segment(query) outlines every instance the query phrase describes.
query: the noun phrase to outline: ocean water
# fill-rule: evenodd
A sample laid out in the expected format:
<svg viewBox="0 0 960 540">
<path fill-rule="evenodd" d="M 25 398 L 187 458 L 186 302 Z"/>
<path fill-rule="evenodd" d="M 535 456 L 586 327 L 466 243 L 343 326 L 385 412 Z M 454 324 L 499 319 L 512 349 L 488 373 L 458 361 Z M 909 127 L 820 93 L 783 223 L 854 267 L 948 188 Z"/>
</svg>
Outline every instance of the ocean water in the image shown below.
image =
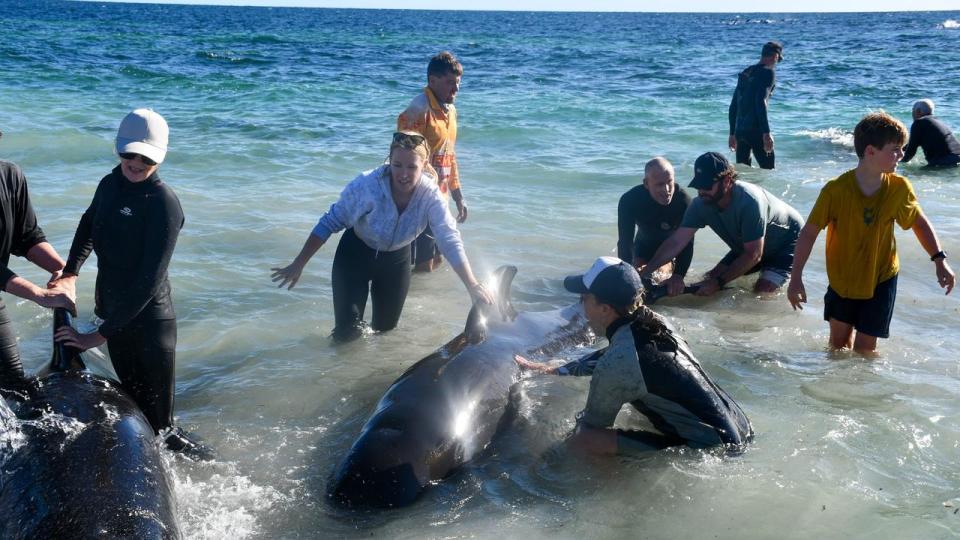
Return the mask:
<svg viewBox="0 0 960 540">
<path fill-rule="evenodd" d="M 580 460 L 548 451 L 569 432 L 586 396 L 588 381 L 543 377 L 522 380 L 518 416 L 482 456 L 427 492 L 414 506 L 396 511 L 355 514 L 331 508 L 323 499 L 326 480 L 386 387 L 405 369 L 461 331 L 469 307 L 466 293 L 448 266 L 429 276 L 415 276 L 399 329 L 333 348 L 330 270 L 334 245 L 322 248 L 293 292 L 272 287 L 268 268 L 290 262 L 316 220 L 350 179 L 384 160 L 396 115 L 422 89 L 428 57 L 451 49 L 464 63 L 458 154 L 470 219 L 461 227 L 474 270 L 485 275 L 504 263 L 519 266 L 514 300 L 520 310 L 550 310 L 576 300 L 562 290 L 561 279 L 616 249 L 616 200 L 641 179 L 644 161 L 657 154 L 672 160 L 684 185 L 700 152 L 725 149 L 727 105 L 739 70 L 757 60 L 761 43 L 776 38 L 786 46 L 769 112 L 779 155 L 776 171 L 741 168 L 741 175 L 808 213 L 822 184 L 855 165 L 851 131 L 862 114 L 884 108 L 908 123 L 912 101 L 929 96 L 943 121 L 960 130 L 960 12 L 860 14 L 658 14 L 510 13 L 197 7 L 12 0 L 1 3 L 0 158 L 20 163 L 28 177 L 33 203 L 50 241 L 66 256 L 74 230 L 99 181 L 115 164 L 111 141 L 122 115 L 136 107 L 154 107 L 171 125 L 171 150 L 160 172 L 181 198 L 187 219 L 170 270 L 179 322 L 177 419 L 220 451 L 217 462 L 200 464 L 167 455 L 176 486 L 181 525 L 188 538 L 467 537 L 821 538 L 954 538 L 960 536 L 960 389 L 958 301 L 937 288 L 932 266 L 909 230 L 896 234 L 903 264 L 892 335 L 875 361 L 827 353 L 821 300 L 826 284 L 821 237 L 805 277 L 811 304 L 794 313 L 783 294 L 769 301 L 753 298 L 746 278 L 715 298 L 666 300 L 656 308 L 678 326 L 710 374 L 743 406 L 755 425 L 757 439 L 741 457 L 678 449 L 640 458 Z M 960 171 L 925 171 L 921 159 L 904 167 L 949 254 L 960 253 Z M 26 366 L 35 370 L 49 357 L 50 313 L 8 295 Z M 726 250 L 710 231 L 699 234 L 692 274 L 705 272 Z M 93 258 L 80 280 L 81 324 L 92 328 Z M 44 275 L 21 259 L 12 269 L 38 282 Z"/>
</svg>

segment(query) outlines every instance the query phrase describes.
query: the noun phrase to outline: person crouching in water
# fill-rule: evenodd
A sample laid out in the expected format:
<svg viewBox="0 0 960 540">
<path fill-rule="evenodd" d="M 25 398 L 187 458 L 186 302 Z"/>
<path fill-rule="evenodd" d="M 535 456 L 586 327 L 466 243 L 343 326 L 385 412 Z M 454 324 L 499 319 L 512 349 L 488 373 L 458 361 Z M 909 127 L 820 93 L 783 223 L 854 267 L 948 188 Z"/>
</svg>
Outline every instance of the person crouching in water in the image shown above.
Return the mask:
<svg viewBox="0 0 960 540">
<path fill-rule="evenodd" d="M 423 136 L 416 132 L 402 131 L 394 134 L 387 163 L 373 170 L 361 174 L 346 186 L 340 197 L 320 219 L 293 262 L 282 268 L 272 268 L 272 280 L 291 289 L 299 280 L 306 264 L 332 234 L 346 229 L 339 242 L 333 262 L 332 281 L 335 322 L 333 337 L 338 342 L 351 341 L 362 335 L 363 319 L 368 293 L 372 300 L 372 330 L 387 331 L 396 327 L 408 292 L 411 274 L 410 259 L 411 244 L 429 224 L 441 250 L 475 301 L 492 303 L 492 296 L 473 275 L 456 223 L 439 191 L 429 161 L 430 150 Z"/>
<path fill-rule="evenodd" d="M 575 450 L 593 454 L 612 454 L 661 449 L 681 445 L 700 447 L 723 445 L 739 451 L 753 436 L 752 426 L 739 405 L 707 375 L 685 342 L 664 319 L 642 304 L 642 286 L 640 276 L 633 266 L 613 257 L 599 257 L 585 274 L 566 277 L 564 285 L 568 291 L 580 294 L 585 314 L 592 329 L 609 340 L 609 347 L 559 367 L 532 362 L 520 356 L 515 358 L 522 369 L 561 375 L 592 376 L 585 409 L 578 416 L 577 427 L 569 442 Z M 624 403 L 629 403 L 661 433 L 612 429 L 615 419 Z"/>
</svg>

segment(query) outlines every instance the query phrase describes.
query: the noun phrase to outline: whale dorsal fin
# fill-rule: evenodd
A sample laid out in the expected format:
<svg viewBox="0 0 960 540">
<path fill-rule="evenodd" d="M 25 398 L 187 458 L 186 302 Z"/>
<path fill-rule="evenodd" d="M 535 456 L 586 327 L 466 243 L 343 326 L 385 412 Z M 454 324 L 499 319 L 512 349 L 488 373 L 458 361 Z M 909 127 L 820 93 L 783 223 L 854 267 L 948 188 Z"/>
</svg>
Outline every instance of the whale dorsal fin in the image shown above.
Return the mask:
<svg viewBox="0 0 960 540">
<path fill-rule="evenodd" d="M 65 345 L 54 341 L 52 357 L 48 368 L 49 372 L 61 372 L 73 369 L 81 370 L 85 369 L 85 365 L 80 355 L 80 351 L 74 347 Z M 54 319 L 53 330 L 55 334 L 57 329 L 63 326 L 72 326 L 72 318 L 69 312 L 63 308 L 56 308 L 54 311 Z"/>
<path fill-rule="evenodd" d="M 474 304 L 468 316 L 464 331 L 465 336 L 470 343 L 478 343 L 484 340 L 486 336 L 486 321 L 494 319 L 498 319 L 502 321 L 512 321 L 518 315 L 512 305 L 511 296 L 512 282 L 517 272 L 517 267 L 510 265 L 505 265 L 498 268 L 494 273 L 494 304 Z"/>
</svg>

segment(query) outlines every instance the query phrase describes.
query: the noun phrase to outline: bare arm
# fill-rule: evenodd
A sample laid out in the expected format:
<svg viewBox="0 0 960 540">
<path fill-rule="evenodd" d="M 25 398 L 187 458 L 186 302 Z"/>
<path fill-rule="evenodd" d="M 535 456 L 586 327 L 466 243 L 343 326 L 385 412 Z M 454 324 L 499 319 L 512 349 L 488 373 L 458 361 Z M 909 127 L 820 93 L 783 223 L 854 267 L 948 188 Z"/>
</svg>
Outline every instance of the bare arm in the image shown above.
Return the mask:
<svg viewBox="0 0 960 540">
<path fill-rule="evenodd" d="M 287 266 L 282 268 L 278 267 L 270 268 L 273 272 L 271 278 L 273 282 L 280 282 L 277 288 L 282 288 L 289 282 L 288 290 L 293 288 L 298 281 L 306 264 L 312 257 L 324 244 L 325 240 L 311 233 L 308 237 L 300 251 L 292 263 Z"/>
<path fill-rule="evenodd" d="M 688 227 L 680 227 L 662 244 L 648 262 L 642 274 L 644 276 L 649 276 L 654 271 L 675 258 L 689 243 L 695 236 L 697 229 Z"/>
<path fill-rule="evenodd" d="M 57 274 L 64 268 L 65 263 L 50 243 L 46 242 L 42 242 L 35 245 L 27 251 L 26 258 L 34 264 L 52 274 Z"/>
<path fill-rule="evenodd" d="M 764 237 L 758 239 L 744 244 L 744 251 L 723 270 L 713 273 L 711 277 L 698 284 L 698 288 L 696 294 L 700 296 L 709 296 L 721 289 L 723 285 L 743 275 L 757 264 L 761 259 L 763 253 Z"/>
<path fill-rule="evenodd" d="M 802 279 L 802 275 L 805 265 L 808 260 L 820 230 L 818 227 L 808 222 L 801 230 L 795 247 L 794 256 L 793 268 L 791 272 L 790 283 L 788 289 L 788 300 L 795 310 L 802 309 L 802 304 L 807 301 L 805 289 Z"/>
<path fill-rule="evenodd" d="M 926 216 L 921 212 L 918 216 L 912 228 L 921 245 L 927 253 L 931 257 L 943 250 L 938 239 L 935 231 Z M 943 256 L 935 258 L 937 280 L 940 287 L 946 289 L 946 295 L 951 292 L 955 284 L 955 275 Z"/>
</svg>

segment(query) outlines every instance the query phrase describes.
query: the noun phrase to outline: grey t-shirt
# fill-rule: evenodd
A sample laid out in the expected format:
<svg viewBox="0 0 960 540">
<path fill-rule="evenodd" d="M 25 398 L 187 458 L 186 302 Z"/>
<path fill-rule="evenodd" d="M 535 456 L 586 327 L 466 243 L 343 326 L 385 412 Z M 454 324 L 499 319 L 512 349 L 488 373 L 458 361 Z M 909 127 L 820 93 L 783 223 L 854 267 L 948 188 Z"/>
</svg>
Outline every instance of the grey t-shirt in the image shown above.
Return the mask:
<svg viewBox="0 0 960 540">
<path fill-rule="evenodd" d="M 701 228 L 708 226 L 736 253 L 743 252 L 745 243 L 764 237 L 764 257 L 780 254 L 792 254 L 800 230 L 805 222 L 796 210 L 761 187 L 749 183 L 737 181 L 733 187 L 733 193 L 730 205 L 723 212 L 716 206 L 708 205 L 699 197 L 694 198 L 684 216 L 680 227 Z"/>
</svg>

